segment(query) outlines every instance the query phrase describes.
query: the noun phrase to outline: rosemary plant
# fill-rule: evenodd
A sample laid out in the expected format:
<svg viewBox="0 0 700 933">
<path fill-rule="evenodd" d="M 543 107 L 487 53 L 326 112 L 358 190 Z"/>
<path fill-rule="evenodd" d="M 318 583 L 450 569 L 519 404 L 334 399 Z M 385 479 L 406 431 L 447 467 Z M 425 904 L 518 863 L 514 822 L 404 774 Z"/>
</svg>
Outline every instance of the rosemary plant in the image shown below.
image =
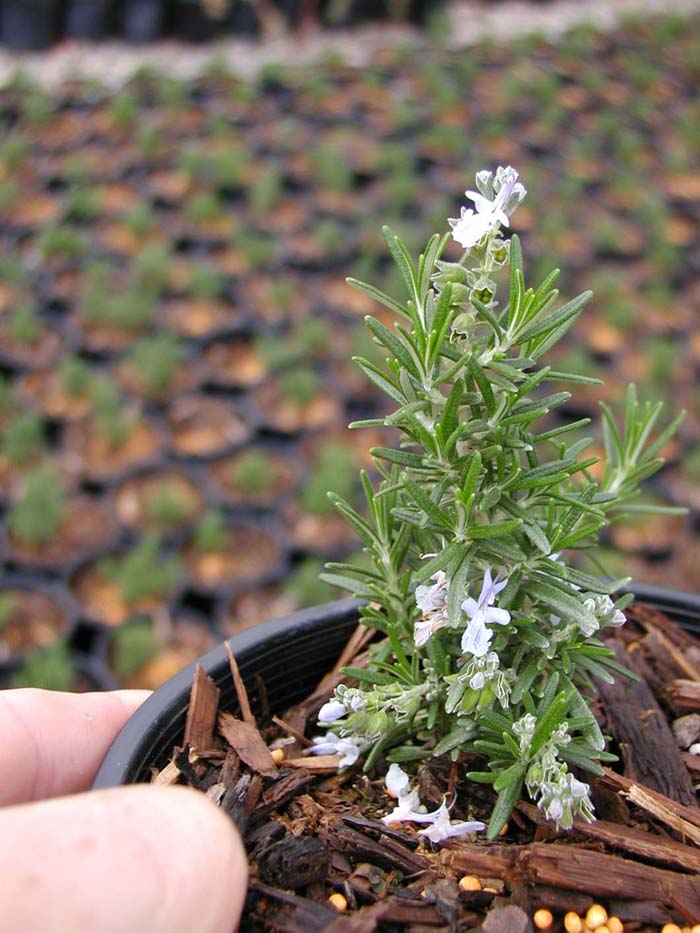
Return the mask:
<svg viewBox="0 0 700 933">
<path fill-rule="evenodd" d="M 416 822 L 433 842 L 485 828 L 483 823 L 450 820 L 448 804 L 427 814 L 401 765 L 441 756 L 456 762 L 484 762 L 478 770 L 467 770 L 459 792 L 468 799 L 470 781 L 491 784 L 498 796 L 488 824 L 488 838 L 495 838 L 525 791 L 557 826 L 570 829 L 574 815 L 594 819 L 588 785 L 576 775 L 601 772 L 601 762 L 613 760 L 590 706 L 596 680 L 629 675 L 603 643 L 604 629 L 623 625 L 630 594 L 615 597 L 627 582 L 587 573 L 568 562 L 571 554 L 594 549 L 600 529 L 634 511 L 660 511 L 636 502 L 640 483 L 663 465 L 658 453 L 680 424 L 682 414 L 652 440 L 662 404 L 639 403 L 633 386 L 627 392 L 622 428 L 601 402 L 605 466 L 591 474 L 599 458 L 586 454 L 592 439 L 571 440 L 590 418 L 537 427 L 544 417 L 571 398 L 568 391 L 551 391 L 549 385 L 598 383 L 598 379 L 557 371 L 541 362 L 546 352 L 569 330 L 591 296 L 589 291 L 558 307 L 555 270 L 536 288 L 526 287 L 519 238 L 504 238 L 504 227 L 526 193 L 514 168 L 478 172 L 471 202 L 444 236 L 433 235 L 416 265 L 400 239 L 384 227 L 384 237 L 409 294 L 403 302 L 353 278 L 348 281 L 397 314 L 400 321 L 392 331 L 371 316 L 365 320 L 375 340 L 387 355 L 385 368 L 357 357 L 362 371 L 394 404 L 388 417 L 353 423 L 351 428 L 386 424 L 397 431 L 396 446 L 373 448 L 379 482 L 362 473 L 368 518 L 334 493 L 328 494 L 362 540 L 371 565 L 328 564 L 323 579 L 363 598 L 362 622 L 387 636 L 372 645 L 367 667 L 344 669 L 353 686 L 340 685 L 318 716 L 328 732 L 315 740 L 314 752 L 340 754 L 343 768 L 363 757 L 366 772 L 388 761 L 387 789 L 399 802 L 385 820 Z M 457 263 L 440 259 L 452 235 L 465 251 Z M 499 279 L 508 289 L 500 301 Z"/>
</svg>

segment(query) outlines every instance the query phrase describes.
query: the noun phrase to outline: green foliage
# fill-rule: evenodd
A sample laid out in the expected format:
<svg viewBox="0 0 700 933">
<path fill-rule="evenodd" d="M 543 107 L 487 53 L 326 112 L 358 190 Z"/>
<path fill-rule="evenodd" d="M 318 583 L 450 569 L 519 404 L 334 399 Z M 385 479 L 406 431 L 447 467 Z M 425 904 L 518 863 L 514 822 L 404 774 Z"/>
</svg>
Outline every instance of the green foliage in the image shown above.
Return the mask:
<svg viewBox="0 0 700 933">
<path fill-rule="evenodd" d="M 91 406 L 99 432 L 109 443 L 112 447 L 116 449 L 122 446 L 129 436 L 137 417 L 135 412 L 125 407 L 124 400 L 115 384 L 109 378 L 99 377 L 94 380 L 91 386 Z"/>
<path fill-rule="evenodd" d="M 156 228 L 157 224 L 157 219 L 152 207 L 146 203 L 140 203 L 125 212 L 121 219 L 125 225 L 134 236 L 138 238 L 142 238 L 146 236 Z"/>
<path fill-rule="evenodd" d="M 227 547 L 228 539 L 225 517 L 222 512 L 216 509 L 210 509 L 205 513 L 195 529 L 194 536 L 194 548 L 203 553 L 214 553 L 223 551 Z"/>
<path fill-rule="evenodd" d="M 19 187 L 16 181 L 12 179 L 5 179 L 0 185 L 0 210 L 7 212 L 12 210 L 16 206 L 19 194 Z"/>
<path fill-rule="evenodd" d="M 93 376 L 91 368 L 83 359 L 76 355 L 69 355 L 62 359 L 59 370 L 59 376 L 61 387 L 66 394 L 73 398 L 81 398 L 88 395 L 91 388 Z"/>
<path fill-rule="evenodd" d="M 249 190 L 249 203 L 252 210 L 255 214 L 264 215 L 274 210 L 283 195 L 283 178 L 281 172 L 272 164 L 264 170 L 251 186 Z"/>
<path fill-rule="evenodd" d="M 110 109 L 111 118 L 116 126 L 121 129 L 128 129 L 134 127 L 138 121 L 140 108 L 138 98 L 130 91 L 125 88 L 111 98 Z"/>
<path fill-rule="evenodd" d="M 106 326 L 129 332 L 143 331 L 152 321 L 156 304 L 155 283 L 162 284 L 162 277 L 167 275 L 167 262 L 159 251 L 157 258 L 151 251 L 151 247 L 145 247 L 134 262 L 138 281 L 125 284 L 112 282 L 112 272 L 106 264 L 96 263 L 89 267 L 86 277 L 86 284 L 79 310 L 87 319 Z M 161 263 L 166 263 L 165 271 Z"/>
<path fill-rule="evenodd" d="M 28 155 L 31 149 L 31 145 L 29 141 L 25 136 L 18 132 L 14 132 L 6 137 L 0 146 L 0 162 L 10 170 L 15 170 Z"/>
<path fill-rule="evenodd" d="M 30 346 L 36 343 L 41 334 L 41 325 L 35 303 L 31 301 L 23 301 L 12 313 L 8 319 L 8 333 L 13 344 L 24 346 Z"/>
<path fill-rule="evenodd" d="M 96 220 L 100 213 L 100 199 L 97 191 L 85 185 L 76 185 L 70 190 L 65 203 L 65 219 L 70 222 L 86 223 Z"/>
<path fill-rule="evenodd" d="M 151 337 L 147 337 L 133 345 L 128 354 L 129 361 L 137 373 L 141 384 L 148 395 L 154 398 L 162 396 L 172 385 L 178 370 L 187 355 L 183 342 L 171 333 L 163 332 Z"/>
<path fill-rule="evenodd" d="M 21 543 L 33 546 L 46 544 L 54 537 L 66 515 L 68 504 L 65 485 L 57 471 L 52 465 L 44 465 L 27 474 L 20 499 L 11 508 L 8 520 L 12 535 Z"/>
<path fill-rule="evenodd" d="M 0 638 L 3 630 L 10 622 L 14 611 L 15 602 L 11 593 L 4 592 L 0 592 Z"/>
<path fill-rule="evenodd" d="M 320 380 L 315 371 L 306 367 L 291 370 L 283 375 L 280 381 L 280 393 L 283 398 L 288 398 L 302 406 L 307 406 L 314 400 L 321 388 Z"/>
<path fill-rule="evenodd" d="M 157 243 L 146 244 L 136 256 L 134 262 L 134 270 L 137 283 L 145 290 L 146 296 L 150 297 L 153 293 L 161 290 L 168 283 L 170 275 L 171 257 L 170 250 L 167 244 Z"/>
<path fill-rule="evenodd" d="M 159 536 L 148 532 L 133 550 L 122 557 L 109 559 L 103 562 L 101 566 L 106 576 L 115 582 L 125 603 L 130 606 L 147 598 L 165 598 L 173 593 L 182 576 L 182 565 L 176 557 L 168 557 L 161 552 Z"/>
<path fill-rule="evenodd" d="M 114 631 L 112 637 L 110 655 L 111 667 L 120 678 L 126 679 L 132 676 L 157 655 L 159 649 L 159 645 L 152 621 L 144 619 L 125 624 Z"/>
<path fill-rule="evenodd" d="M 303 509 L 311 514 L 321 516 L 334 512 L 334 505 L 331 496 L 335 495 L 347 500 L 353 500 L 358 483 L 352 448 L 339 444 L 327 444 L 321 451 L 317 468 L 302 488 L 300 499 Z"/>
<path fill-rule="evenodd" d="M 4 425 L 0 434 L 0 452 L 14 467 L 25 463 L 42 450 L 44 445 L 44 425 L 43 420 L 36 412 L 26 411 L 16 415 Z"/>
<path fill-rule="evenodd" d="M 268 455 L 258 449 L 249 449 L 238 458 L 230 471 L 230 478 L 235 487 L 243 492 L 258 495 L 265 494 L 273 488 L 276 477 L 275 469 Z"/>
<path fill-rule="evenodd" d="M 183 212 L 186 219 L 191 223 L 196 225 L 200 225 L 219 219 L 223 214 L 222 205 L 218 197 L 212 192 L 198 192 L 188 197 L 183 206 Z"/>
<path fill-rule="evenodd" d="M 308 361 L 327 352 L 331 346 L 332 328 L 327 321 L 319 317 L 312 317 L 301 322 L 284 340 L 280 340 L 278 335 L 261 337 L 258 341 L 256 347 L 263 359 L 272 370 L 284 368 Z"/>
<path fill-rule="evenodd" d="M 12 677 L 12 688 L 32 687 L 50 690 L 69 691 L 74 687 L 74 668 L 66 641 L 61 638 L 49 647 L 36 650 L 31 653 L 24 662 L 22 666 Z"/>
<path fill-rule="evenodd" d="M 149 517 L 162 526 L 173 528 L 181 524 L 189 517 L 191 510 L 191 503 L 181 495 L 176 485 L 167 482 L 159 487 L 155 495 L 148 501 L 146 509 Z"/>
<path fill-rule="evenodd" d="M 63 260 L 67 262 L 79 259 L 87 250 L 87 240 L 76 230 L 67 226 L 49 226 L 44 229 L 37 240 L 37 248 L 42 258 L 46 260 Z"/>
<path fill-rule="evenodd" d="M 188 290 L 190 294 L 197 298 L 205 300 L 211 300 L 219 298 L 222 294 L 225 286 L 226 276 L 214 263 L 205 261 L 198 261 L 192 265 L 191 274 Z"/>
<path fill-rule="evenodd" d="M 594 681 L 625 672 L 597 634 L 606 626 L 620 626 L 629 597 L 610 599 L 623 583 L 582 572 L 561 555 L 594 549 L 601 529 L 614 520 L 655 508 L 639 501 L 640 484 L 663 465 L 658 453 L 679 426 L 682 414 L 652 439 L 662 404 L 639 403 L 633 386 L 627 392 L 621 427 L 606 404 L 601 404 L 605 463 L 600 481 L 589 470 L 599 459 L 586 453 L 592 439 L 577 434 L 587 420 L 550 427 L 538 423 L 571 398 L 556 386 L 596 383 L 588 376 L 560 371 L 540 361 L 573 325 L 591 296 L 587 292 L 562 305 L 557 302 L 556 270 L 536 287 L 527 287 L 519 239 L 502 240 L 497 210 L 511 214 L 526 194 L 512 169 L 476 176 L 484 204 L 457 222 L 452 236 L 466 246 L 459 263 L 440 259 L 450 236 L 433 236 L 416 262 L 392 230 L 384 228 L 385 241 L 402 279 L 405 298 L 395 299 L 373 286 L 348 280 L 397 315 L 393 330 L 371 316 L 365 320 L 385 359 L 384 365 L 360 357 L 356 361 L 368 379 L 389 398 L 391 413 L 350 427 L 382 424 L 396 431 L 396 444 L 371 450 L 380 476 L 377 484 L 361 473 L 368 511 L 360 514 L 343 495 L 329 495 L 361 539 L 371 564 L 331 563 L 322 578 L 368 601 L 360 613 L 365 624 L 386 634 L 361 676 L 370 686 L 337 726 L 369 748 L 366 770 L 394 745 L 388 760 L 401 761 L 422 754 L 458 758 L 463 751 L 485 755 L 489 769 L 469 777 L 492 784 L 498 796 L 489 827 L 489 838 L 495 838 L 525 788 L 549 818 L 568 829 L 575 814 L 593 818 L 587 786 L 573 777 L 568 765 L 599 773 L 606 743 L 589 709 Z M 509 279 L 496 274 L 509 262 Z"/>
<path fill-rule="evenodd" d="M 314 176 L 316 183 L 323 189 L 342 192 L 349 191 L 353 183 L 353 174 L 342 154 L 329 147 L 320 146 L 314 148 L 312 155 Z"/>
</svg>

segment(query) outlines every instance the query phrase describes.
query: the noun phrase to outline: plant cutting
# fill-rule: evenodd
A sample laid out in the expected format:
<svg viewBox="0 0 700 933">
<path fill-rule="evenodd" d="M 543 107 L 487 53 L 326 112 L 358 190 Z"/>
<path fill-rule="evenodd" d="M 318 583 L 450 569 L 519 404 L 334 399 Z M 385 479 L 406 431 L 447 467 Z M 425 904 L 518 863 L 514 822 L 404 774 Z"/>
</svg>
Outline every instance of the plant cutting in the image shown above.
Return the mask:
<svg viewBox="0 0 700 933">
<path fill-rule="evenodd" d="M 591 438 L 571 438 L 589 418 L 540 428 L 541 420 L 571 398 L 568 391 L 548 391 L 549 384 L 591 384 L 591 377 L 557 371 L 538 362 L 575 322 L 591 295 L 587 292 L 556 309 L 555 271 L 535 289 L 526 287 L 519 239 L 503 235 L 526 190 L 511 167 L 478 173 L 470 202 L 449 225 L 463 253 L 457 262 L 441 259 L 451 235 L 434 236 L 415 265 L 400 239 L 385 227 L 387 245 L 402 274 L 410 299 L 404 304 L 361 282 L 352 283 L 395 311 L 403 319 L 394 333 L 370 316 L 366 324 L 389 355 L 384 368 L 359 358 L 359 366 L 396 406 L 390 415 L 352 425 L 390 425 L 399 431 L 399 444 L 372 451 L 383 478 L 376 486 L 363 474 L 369 519 L 332 493 L 336 506 L 360 536 L 373 561 L 371 569 L 331 563 L 324 578 L 369 601 L 361 611 L 362 622 L 387 636 L 358 678 L 362 688 L 340 687 L 320 715 L 331 727 L 328 741 L 318 740 L 324 752 L 335 743 L 347 765 L 363 754 L 369 770 L 383 757 L 390 763 L 386 785 L 400 801 L 386 820 L 438 827 L 418 829 L 435 841 L 473 832 L 475 824 L 451 821 L 445 805 L 429 815 L 420 809 L 418 793 L 400 765 L 429 756 L 457 761 L 467 752 L 483 754 L 486 767 L 466 773 L 467 780 L 492 785 L 497 797 L 486 828 L 489 840 L 497 837 L 525 792 L 557 827 L 571 828 L 575 816 L 594 819 L 588 785 L 572 771 L 597 773 L 610 756 L 589 704 L 595 681 L 628 675 L 602 640 L 605 630 L 623 625 L 631 594 L 612 599 L 627 582 L 582 571 L 567 555 L 592 550 L 602 528 L 632 513 L 670 511 L 637 502 L 640 483 L 664 464 L 658 453 L 677 430 L 682 414 L 652 440 L 662 405 L 639 404 L 633 386 L 628 389 L 622 428 L 607 405 L 602 405 L 605 462 L 600 481 L 590 473 L 600 458 L 586 455 Z M 499 302 L 498 269 L 510 265 L 506 302 Z"/>
<path fill-rule="evenodd" d="M 163 610 L 182 586 L 183 578 L 183 568 L 178 558 L 166 552 L 157 533 L 150 531 L 143 535 L 138 544 L 129 551 L 110 555 L 89 563 L 79 569 L 72 578 L 71 587 L 74 596 L 81 605 L 84 616 L 103 626 L 116 627 L 134 618 Z"/>
<path fill-rule="evenodd" d="M 190 583 L 194 589 L 205 593 L 263 581 L 279 575 L 283 557 L 283 553 L 274 531 L 263 526 L 229 521 L 221 510 L 211 509 L 202 518 L 196 527 L 190 544 L 184 549 L 183 558 L 188 571 Z"/>
<path fill-rule="evenodd" d="M 256 403 L 261 411 L 263 422 L 268 429 L 277 433 L 290 435 L 326 428 L 338 419 L 340 408 L 339 403 L 335 397 L 324 388 L 316 372 L 307 366 L 286 371 L 263 384 L 255 392 Z"/>
<path fill-rule="evenodd" d="M 69 495 L 66 481 L 54 463 L 48 462 L 26 473 L 23 479 L 20 495 L 10 508 L 7 518 L 8 557 L 17 565 L 29 570 L 64 570 L 75 562 L 92 555 L 112 542 L 116 538 L 117 526 L 109 503 L 87 495 Z"/>
<path fill-rule="evenodd" d="M 217 497 L 230 505 L 239 507 L 270 508 L 283 499 L 290 496 L 297 487 L 301 472 L 300 466 L 293 459 L 283 455 L 286 451 L 256 447 L 251 447 L 212 464 L 208 474 L 215 485 Z"/>
<path fill-rule="evenodd" d="M 234 658 L 222 701 L 238 695 L 242 719 L 223 711 L 216 720 L 219 689 L 197 668 L 182 750 L 160 771 L 159 779 L 206 787 L 238 823 L 249 845 L 252 869 L 248 922 L 257 929 L 345 926 L 337 912 L 357 911 L 347 929 L 424 926 L 467 928 L 502 930 L 527 929 L 530 908 L 539 927 L 552 926 L 552 910 L 569 913 L 567 929 L 601 928 L 609 914 L 594 898 L 605 898 L 617 930 L 623 921 L 699 921 L 700 871 L 698 803 L 686 759 L 694 756 L 676 719 L 673 734 L 648 683 L 660 684 L 659 656 L 648 649 L 641 664 L 630 651 L 644 636 L 664 640 L 675 670 L 690 671 L 698 643 L 659 613 L 632 604 L 625 583 L 571 559 L 591 554 L 601 529 L 639 511 L 665 512 L 639 500 L 639 484 L 662 466 L 661 452 L 683 416 L 654 434 L 662 406 L 638 403 L 634 389 L 628 391 L 621 428 L 603 403 L 604 464 L 586 453 L 592 440 L 576 435 L 589 420 L 554 419 L 550 414 L 570 397 L 559 384 L 589 384 L 590 377 L 557 371 L 539 361 L 580 315 L 589 293 L 558 306 L 553 272 L 536 289 L 526 287 L 519 241 L 503 234 L 526 191 L 511 167 L 478 174 L 471 202 L 450 225 L 462 255 L 444 259 L 451 234 L 433 237 L 416 264 L 388 228 L 385 240 L 403 276 L 408 298 L 400 302 L 370 285 L 353 283 L 401 317 L 394 330 L 369 317 L 367 326 L 388 355 L 384 367 L 359 358 L 360 369 L 389 397 L 393 410 L 384 417 L 356 422 L 353 427 L 391 427 L 399 440 L 372 450 L 378 477 L 360 476 L 369 507 L 363 514 L 335 493 L 329 496 L 363 542 L 363 560 L 329 564 L 322 578 L 364 600 L 267 626 L 267 639 L 240 638 L 248 686 L 255 672 L 264 679 L 271 708 L 283 714 L 261 732 Z M 358 613 L 362 621 L 336 665 L 307 698 L 309 654 L 337 651 Z M 631 779 L 605 767 L 616 759 L 603 731 L 609 727 Z M 223 685 L 224 650 L 205 662 Z M 656 824 L 684 833 L 671 841 Z M 501 270 L 510 264 L 505 297 Z M 293 668 L 298 688 L 282 673 Z M 631 814 L 643 812 L 646 829 Z"/>
<path fill-rule="evenodd" d="M 125 526 L 136 531 L 154 531 L 163 536 L 176 536 L 190 526 L 204 509 L 205 497 L 195 478 L 183 471 L 170 468 L 156 468 L 156 469 L 127 478 L 120 485 L 115 494 L 115 508 L 119 521 Z"/>
</svg>

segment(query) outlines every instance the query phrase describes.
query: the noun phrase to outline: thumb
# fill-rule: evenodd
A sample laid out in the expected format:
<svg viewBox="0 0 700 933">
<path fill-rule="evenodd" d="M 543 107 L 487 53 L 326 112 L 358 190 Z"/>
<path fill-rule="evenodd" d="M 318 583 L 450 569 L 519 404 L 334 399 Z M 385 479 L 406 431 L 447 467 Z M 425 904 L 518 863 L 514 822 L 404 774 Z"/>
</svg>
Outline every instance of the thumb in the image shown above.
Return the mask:
<svg viewBox="0 0 700 933">
<path fill-rule="evenodd" d="M 0 809 L 0 871 L 4 903 L 13 906 L 10 911 L 0 911 L 0 933 L 123 933 L 231 933 L 236 929 L 246 892 L 247 864 L 242 844 L 231 821 L 199 792 L 185 788 L 136 785 Z"/>
</svg>

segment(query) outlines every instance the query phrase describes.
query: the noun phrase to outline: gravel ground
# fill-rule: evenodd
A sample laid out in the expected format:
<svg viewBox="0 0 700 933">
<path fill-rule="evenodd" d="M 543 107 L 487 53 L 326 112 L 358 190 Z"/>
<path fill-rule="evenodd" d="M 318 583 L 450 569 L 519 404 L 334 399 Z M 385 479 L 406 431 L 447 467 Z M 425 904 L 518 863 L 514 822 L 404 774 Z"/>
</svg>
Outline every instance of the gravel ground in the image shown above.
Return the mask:
<svg viewBox="0 0 700 933">
<path fill-rule="evenodd" d="M 329 52 L 339 53 L 348 63 L 360 67 L 372 61 L 378 49 L 392 43 L 423 43 L 425 36 L 411 27 L 384 25 L 331 33 L 316 31 L 267 39 L 258 43 L 236 40 L 225 40 L 201 47 L 170 41 L 139 47 L 116 41 L 97 44 L 70 42 L 60 44 L 48 53 L 13 53 L 0 49 L 0 85 L 4 85 L 20 69 L 26 70 L 36 81 L 52 87 L 70 77 L 81 76 L 97 79 L 110 86 L 118 86 L 125 82 L 137 68 L 147 65 L 182 78 L 198 75 L 215 58 L 232 72 L 251 78 L 267 63 L 283 61 L 306 64 Z M 513 0 L 487 5 L 457 0 L 450 5 L 446 42 L 453 47 L 467 46 L 490 36 L 503 41 L 535 31 L 553 38 L 578 23 L 588 22 L 604 30 L 612 30 L 626 15 L 676 12 L 682 14 L 700 9 L 700 0 L 568 0 L 547 4 L 535 4 Z"/>
</svg>

